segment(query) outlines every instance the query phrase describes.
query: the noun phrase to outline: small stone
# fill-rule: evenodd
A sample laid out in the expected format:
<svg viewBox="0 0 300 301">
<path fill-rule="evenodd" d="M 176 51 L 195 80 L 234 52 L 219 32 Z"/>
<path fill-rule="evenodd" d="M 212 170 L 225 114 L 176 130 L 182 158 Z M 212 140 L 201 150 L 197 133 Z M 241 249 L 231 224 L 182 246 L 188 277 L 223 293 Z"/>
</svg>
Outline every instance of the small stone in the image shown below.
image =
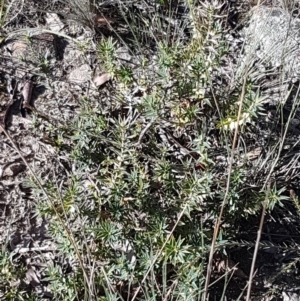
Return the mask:
<svg viewBox="0 0 300 301">
<path fill-rule="evenodd" d="M 25 50 L 26 52 L 27 47 L 26 43 L 22 41 L 19 41 L 15 42 L 12 46 L 12 53 L 13 57 L 19 58 L 24 56 Z"/>
<path fill-rule="evenodd" d="M 122 47 L 117 49 L 116 54 L 119 60 L 120 59 L 122 61 L 130 62 L 132 60 L 132 56 L 131 56 L 127 47 Z"/>
<path fill-rule="evenodd" d="M 75 69 L 69 74 L 69 80 L 70 82 L 80 84 L 88 81 L 91 80 L 91 70 L 89 65 L 87 64 L 85 64 Z"/>
<path fill-rule="evenodd" d="M 46 13 L 46 21 L 48 26 L 50 30 L 57 32 L 61 31 L 64 27 L 64 25 L 60 19 L 59 18 L 57 14 L 53 13 Z"/>
</svg>

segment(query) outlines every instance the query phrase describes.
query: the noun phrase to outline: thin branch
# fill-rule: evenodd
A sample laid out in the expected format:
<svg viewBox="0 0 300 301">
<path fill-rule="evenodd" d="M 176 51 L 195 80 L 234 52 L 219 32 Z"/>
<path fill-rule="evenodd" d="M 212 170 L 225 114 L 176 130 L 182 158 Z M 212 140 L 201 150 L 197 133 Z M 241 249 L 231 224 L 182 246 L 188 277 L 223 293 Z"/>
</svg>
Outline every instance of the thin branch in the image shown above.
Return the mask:
<svg viewBox="0 0 300 301">
<path fill-rule="evenodd" d="M 244 74 L 244 79 L 241 96 L 240 95 L 240 100 L 237 120 L 237 125 L 235 130 L 231 152 L 230 162 L 228 170 L 228 174 L 225 194 L 223 200 L 221 207 L 220 212 L 215 224 L 212 242 L 210 251 L 206 277 L 203 297 L 203 301 L 205 301 L 207 297 L 208 292 L 208 288 L 210 281 L 214 251 L 217 238 L 224 210 L 227 200 L 229 192 L 230 187 L 231 175 L 233 161 L 235 148 L 237 140 L 239 129 L 239 121 L 241 116 L 242 110 L 243 98 L 244 100 L 246 86 L 247 76 L 247 70 L 245 76 Z"/>
<path fill-rule="evenodd" d="M 254 273 L 255 265 L 261 238 L 262 231 L 266 209 L 269 200 L 270 184 L 269 182 L 266 194 L 265 202 L 263 205 L 260 222 L 259 229 L 258 228 L 256 243 L 252 261 L 250 273 L 249 278 L 249 285 L 248 285 L 246 301 L 248 301 L 250 300 L 251 290 Z"/>
<path fill-rule="evenodd" d="M 142 280 L 140 285 L 135 292 L 135 293 L 132 298 L 131 301 L 134 301 L 136 298 L 138 294 L 141 289 L 142 285 L 146 280 L 149 274 L 157 260 L 163 251 L 163 250 L 167 243 L 170 239 L 177 226 L 183 215 L 187 207 L 187 205 L 186 203 L 180 214 L 176 222 L 161 248 L 157 253 L 154 258 L 150 266 L 144 276 Z"/>
</svg>

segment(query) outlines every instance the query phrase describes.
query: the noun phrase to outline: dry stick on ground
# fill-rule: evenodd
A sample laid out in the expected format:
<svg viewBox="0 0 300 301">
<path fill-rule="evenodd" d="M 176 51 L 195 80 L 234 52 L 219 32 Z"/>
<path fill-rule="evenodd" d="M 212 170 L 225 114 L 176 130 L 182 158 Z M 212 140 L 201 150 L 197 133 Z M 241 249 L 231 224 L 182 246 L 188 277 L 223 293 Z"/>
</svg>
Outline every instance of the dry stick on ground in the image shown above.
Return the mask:
<svg viewBox="0 0 300 301">
<path fill-rule="evenodd" d="M 136 146 L 139 146 L 140 145 L 143 138 L 145 134 L 148 130 L 153 124 L 155 121 L 156 120 L 151 120 L 145 127 L 141 132 L 139 136 L 138 141 L 136 144 Z"/>
<path fill-rule="evenodd" d="M 54 211 L 60 222 L 62 227 L 66 233 L 67 236 L 69 240 L 73 246 L 80 265 L 82 270 L 85 281 L 84 285 L 88 284 L 89 283 L 89 279 L 84 267 L 83 261 L 82 260 L 78 249 L 76 245 L 75 240 L 72 234 L 67 227 L 62 219 L 53 203 L 53 202 L 47 193 L 45 189 L 33 170 L 32 169 L 18 147 L 4 127 L 0 124 L 0 132 L 4 132 L 4 133 L 15 149 L 30 172 L 32 176 L 44 194 L 47 200 Z M 90 289 L 89 288 L 88 292 L 90 296 L 89 300 L 92 300 L 92 293 Z"/>
<path fill-rule="evenodd" d="M 241 117 L 243 101 L 245 94 L 246 84 L 248 71 L 247 73 L 247 69 L 244 76 L 244 79 L 241 96 L 240 95 L 240 100 L 237 120 L 237 124 L 234 135 L 232 147 L 231 152 L 230 162 L 228 170 L 228 175 L 225 194 L 221 207 L 219 215 L 216 221 L 210 251 L 206 277 L 203 297 L 202 300 L 205 301 L 207 297 L 208 292 L 208 288 L 210 281 L 212 266 L 214 251 L 217 238 L 224 210 L 229 192 L 231 176 L 232 166 L 234 156 L 234 152 L 238 134 L 239 130 L 239 121 Z"/>
</svg>

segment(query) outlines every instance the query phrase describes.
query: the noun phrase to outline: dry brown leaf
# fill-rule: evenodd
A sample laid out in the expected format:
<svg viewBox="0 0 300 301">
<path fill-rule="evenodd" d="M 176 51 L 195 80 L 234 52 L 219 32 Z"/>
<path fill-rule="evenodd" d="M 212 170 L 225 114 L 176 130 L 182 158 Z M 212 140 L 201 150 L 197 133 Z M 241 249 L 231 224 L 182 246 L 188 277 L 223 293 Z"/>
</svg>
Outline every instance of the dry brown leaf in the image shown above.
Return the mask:
<svg viewBox="0 0 300 301">
<path fill-rule="evenodd" d="M 30 104 L 32 93 L 33 84 L 31 80 L 26 80 L 26 81 L 23 88 L 22 92 L 23 98 L 23 106 L 26 107 L 30 106 Z"/>
<path fill-rule="evenodd" d="M 248 277 L 238 266 L 235 262 L 226 256 L 225 255 L 215 254 L 214 257 L 215 262 L 217 269 L 217 270 L 220 274 L 221 271 L 226 272 L 233 272 L 234 275 L 242 279 L 248 279 Z"/>
<path fill-rule="evenodd" d="M 27 268 L 26 274 L 26 278 L 27 282 L 31 284 L 34 287 L 36 287 L 40 285 L 40 281 L 35 270 L 32 266 L 28 265 Z"/>
<path fill-rule="evenodd" d="M 103 84 L 107 82 L 111 79 L 111 75 L 109 73 L 105 73 L 99 76 L 94 77 L 93 81 L 96 86 L 99 87 L 103 85 Z"/>
<path fill-rule="evenodd" d="M 258 147 L 253 150 L 247 153 L 246 153 L 245 157 L 249 159 L 249 160 L 253 160 L 257 158 L 261 155 L 262 151 L 262 148 L 260 147 Z"/>
<path fill-rule="evenodd" d="M 9 110 L 11 106 L 14 102 L 15 101 L 14 98 L 16 90 L 16 84 L 13 88 L 11 81 L 9 81 L 7 85 L 7 89 L 9 94 L 9 100 L 7 104 L 2 112 L 0 112 L 0 133 L 2 133 L 6 128 L 6 121 L 8 113 Z"/>
<path fill-rule="evenodd" d="M 98 26 L 104 25 L 115 22 L 116 20 L 112 18 L 106 18 L 99 15 L 96 15 L 94 19 L 95 25 Z"/>
<path fill-rule="evenodd" d="M 3 173 L 3 176 L 8 176 L 10 177 L 15 176 L 26 169 L 26 166 L 24 164 L 20 163 L 15 163 L 17 164 L 13 164 L 9 166 L 7 166 L 9 167 L 5 169 Z"/>
</svg>

